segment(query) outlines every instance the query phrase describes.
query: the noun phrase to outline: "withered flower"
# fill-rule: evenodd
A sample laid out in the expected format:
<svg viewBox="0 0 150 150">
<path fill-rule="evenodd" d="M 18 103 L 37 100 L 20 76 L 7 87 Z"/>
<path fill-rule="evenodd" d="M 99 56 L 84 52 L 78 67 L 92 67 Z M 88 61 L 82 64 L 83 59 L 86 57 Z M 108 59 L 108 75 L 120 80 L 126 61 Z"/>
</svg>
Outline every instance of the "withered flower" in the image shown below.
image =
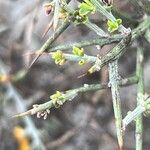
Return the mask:
<svg viewBox="0 0 150 150">
<path fill-rule="evenodd" d="M 43 6 L 45 10 L 45 14 L 48 15 L 53 11 L 53 7 L 52 3 L 45 3 Z"/>
<path fill-rule="evenodd" d="M 113 0 L 102 0 L 103 3 L 109 6 L 111 6 L 113 4 Z"/>
</svg>

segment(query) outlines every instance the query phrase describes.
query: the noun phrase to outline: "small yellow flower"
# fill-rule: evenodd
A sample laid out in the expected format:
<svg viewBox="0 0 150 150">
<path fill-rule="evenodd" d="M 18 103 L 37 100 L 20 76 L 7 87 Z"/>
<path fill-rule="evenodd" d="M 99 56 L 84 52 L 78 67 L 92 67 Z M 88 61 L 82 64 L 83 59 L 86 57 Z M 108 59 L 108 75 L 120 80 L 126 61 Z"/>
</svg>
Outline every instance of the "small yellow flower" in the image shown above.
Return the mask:
<svg viewBox="0 0 150 150">
<path fill-rule="evenodd" d="M 87 63 L 88 62 L 84 59 L 81 59 L 78 63 L 79 65 L 83 65 Z"/>
<path fill-rule="evenodd" d="M 62 9 L 61 10 L 59 16 L 60 19 L 67 20 L 69 16 L 69 14 L 66 10 Z"/>
<path fill-rule="evenodd" d="M 63 65 L 66 61 L 64 56 L 62 52 L 63 51 L 58 50 L 52 54 L 52 58 L 54 59 L 56 64 Z"/>
<path fill-rule="evenodd" d="M 0 83 L 5 83 L 11 80 L 11 76 L 5 75 L 0 75 Z"/>
<path fill-rule="evenodd" d="M 92 66 L 88 71 L 88 73 L 92 74 L 92 72 L 93 74 L 96 70 L 95 66 Z"/>
</svg>

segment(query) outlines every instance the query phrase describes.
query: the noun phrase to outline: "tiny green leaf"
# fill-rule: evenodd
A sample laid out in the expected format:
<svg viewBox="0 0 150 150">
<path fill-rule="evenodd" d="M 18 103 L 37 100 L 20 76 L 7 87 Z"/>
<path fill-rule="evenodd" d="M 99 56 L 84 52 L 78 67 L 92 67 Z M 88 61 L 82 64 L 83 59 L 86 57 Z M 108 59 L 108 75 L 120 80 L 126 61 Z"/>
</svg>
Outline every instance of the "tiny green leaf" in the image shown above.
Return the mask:
<svg viewBox="0 0 150 150">
<path fill-rule="evenodd" d="M 80 7 L 79 14 L 82 15 L 86 15 L 91 12 L 90 11 L 90 10 L 86 8 L 85 9 L 83 5 L 81 9 Z"/>
<path fill-rule="evenodd" d="M 75 46 L 73 46 L 73 51 L 72 51 L 74 55 L 80 56 L 84 56 L 84 49 L 83 48 L 79 48 Z"/>
<path fill-rule="evenodd" d="M 116 22 L 119 24 L 117 25 L 121 25 L 122 24 L 122 20 L 121 19 L 117 19 Z"/>
<path fill-rule="evenodd" d="M 85 1 L 81 3 L 79 7 L 79 13 L 82 17 L 82 15 L 86 15 L 90 13 L 95 13 L 96 9 L 97 8 L 93 5 L 94 4 L 89 1 L 91 0 L 83 0 Z"/>
<path fill-rule="evenodd" d="M 117 30 L 118 30 L 119 26 L 121 25 L 122 21 L 121 19 L 118 19 L 115 21 L 108 20 L 107 22 L 108 30 L 109 32 L 113 32 Z"/>
</svg>

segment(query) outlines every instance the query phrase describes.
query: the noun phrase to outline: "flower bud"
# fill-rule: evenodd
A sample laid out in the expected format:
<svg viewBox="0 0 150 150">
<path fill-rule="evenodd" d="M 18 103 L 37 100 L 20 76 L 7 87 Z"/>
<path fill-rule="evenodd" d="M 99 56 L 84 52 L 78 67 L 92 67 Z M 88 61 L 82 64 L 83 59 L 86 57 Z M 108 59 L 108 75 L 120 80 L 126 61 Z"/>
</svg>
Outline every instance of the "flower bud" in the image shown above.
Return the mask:
<svg viewBox="0 0 150 150">
<path fill-rule="evenodd" d="M 102 0 L 103 3 L 109 6 L 113 4 L 113 0 Z"/>
<path fill-rule="evenodd" d="M 45 12 L 46 15 L 49 15 L 53 9 L 53 5 L 51 3 L 47 3 L 43 5 Z"/>
</svg>

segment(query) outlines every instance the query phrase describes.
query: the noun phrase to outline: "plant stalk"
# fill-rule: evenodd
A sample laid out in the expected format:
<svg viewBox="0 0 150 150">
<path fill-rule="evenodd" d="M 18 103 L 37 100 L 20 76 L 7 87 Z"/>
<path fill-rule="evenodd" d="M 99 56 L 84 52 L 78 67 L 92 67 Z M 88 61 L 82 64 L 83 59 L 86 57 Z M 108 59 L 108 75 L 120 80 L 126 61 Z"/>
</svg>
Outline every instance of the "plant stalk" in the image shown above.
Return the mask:
<svg viewBox="0 0 150 150">
<path fill-rule="evenodd" d="M 141 105 L 143 104 L 144 94 L 144 74 L 143 70 L 144 66 L 143 60 L 144 62 L 144 53 L 142 48 L 138 48 L 137 51 L 137 59 L 136 74 L 139 79 L 137 86 L 137 106 Z M 135 135 L 136 139 L 136 150 L 142 150 L 143 140 L 143 118 L 141 113 L 137 118 L 136 121 L 136 131 Z"/>
</svg>

